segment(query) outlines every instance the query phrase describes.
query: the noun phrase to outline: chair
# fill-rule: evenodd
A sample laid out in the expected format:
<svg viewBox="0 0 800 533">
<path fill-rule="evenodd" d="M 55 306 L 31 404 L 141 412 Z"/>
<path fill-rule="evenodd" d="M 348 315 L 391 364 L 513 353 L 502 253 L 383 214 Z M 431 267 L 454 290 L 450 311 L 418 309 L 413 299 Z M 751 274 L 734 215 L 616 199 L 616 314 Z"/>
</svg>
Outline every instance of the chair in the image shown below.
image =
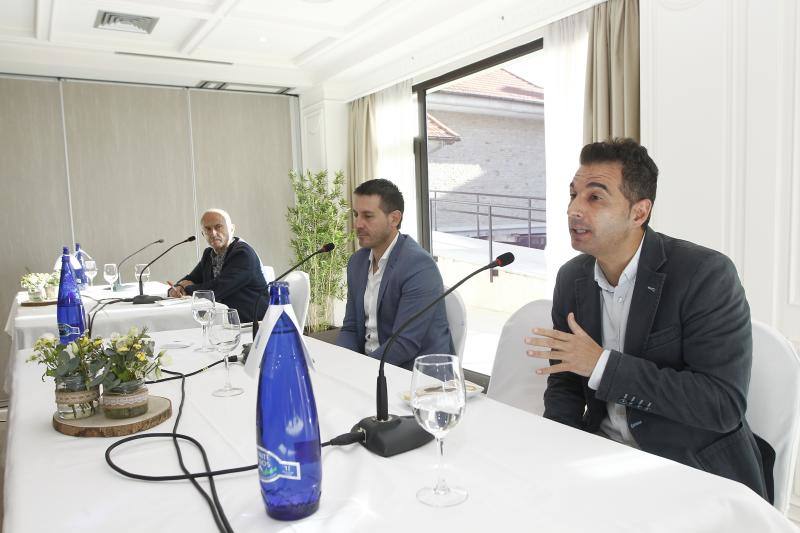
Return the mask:
<svg viewBox="0 0 800 533">
<path fill-rule="evenodd" d="M 531 347 L 524 343 L 524 337 L 531 336 L 533 327 L 552 327 L 551 311 L 552 301 L 544 299 L 531 302 L 518 309 L 507 321 L 503 327 L 497 349 L 487 394 L 490 397 L 501 402 L 541 416 L 544 411 L 543 395 L 547 385 L 546 376 L 536 374 L 535 370 L 549 365 L 549 360 L 529 357 L 526 353 Z"/>
<path fill-rule="evenodd" d="M 463 300 L 459 294 L 454 291 L 445 298 L 446 315 L 455 351 L 460 361 L 463 361 L 464 348 L 465 344 L 467 327 L 466 310 Z M 447 290 L 446 286 L 443 290 Z"/>
<path fill-rule="evenodd" d="M 261 269 L 266 282 L 269 283 L 275 279 L 275 274 L 274 269 L 272 266 L 264 265 L 262 263 Z"/>
<path fill-rule="evenodd" d="M 305 325 L 310 301 L 310 280 L 309 276 L 306 272 L 295 270 L 286 276 L 283 280 L 289 284 L 289 290 L 290 300 L 301 330 L 301 333 Z"/>
<path fill-rule="evenodd" d="M 776 452 L 775 463 L 773 470 L 774 484 L 774 507 L 783 513 L 787 513 L 791 497 L 792 481 L 794 476 L 800 426 L 800 358 L 788 340 L 774 328 L 755 320 L 752 322 L 753 354 L 751 376 L 747 401 L 746 418 L 753 432 L 768 442 Z"/>
</svg>

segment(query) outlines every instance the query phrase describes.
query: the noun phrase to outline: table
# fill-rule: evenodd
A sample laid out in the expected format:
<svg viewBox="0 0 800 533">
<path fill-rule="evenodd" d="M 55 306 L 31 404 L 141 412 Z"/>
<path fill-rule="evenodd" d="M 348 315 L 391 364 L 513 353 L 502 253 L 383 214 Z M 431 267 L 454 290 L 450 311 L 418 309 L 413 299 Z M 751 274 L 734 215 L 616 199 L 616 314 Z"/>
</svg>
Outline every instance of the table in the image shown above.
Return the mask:
<svg viewBox="0 0 800 533">
<path fill-rule="evenodd" d="M 536 416 L 481 396 L 469 399 L 465 416 L 444 442 L 448 482 L 468 488 L 469 500 L 455 508 L 433 509 L 415 501 L 417 489 L 434 481 L 435 443 L 392 458 L 377 457 L 358 445 L 323 449 L 323 478 L 321 506 L 315 515 L 294 523 L 273 522 L 264 511 L 255 470 L 217 479 L 217 488 L 228 518 L 236 532 L 418 532 L 422 531 L 661 532 L 797 532 L 787 519 L 745 486 Z M 105 465 L 104 450 L 117 439 L 79 439 L 58 434 L 50 426 L 53 409 L 53 383 L 39 380 L 41 369 L 14 358 L 5 481 L 5 531 L 172 531 L 215 532 L 210 510 L 188 482 L 149 483 L 123 478 Z M 210 392 L 224 383 L 222 365 L 187 380 L 185 405 L 180 431 L 202 440 L 214 469 L 255 463 L 255 420 L 256 382 L 247 377 L 239 364 L 232 367 L 232 382 L 245 388 L 245 394 L 231 398 L 214 398 Z M 346 431 L 359 419 L 374 412 L 374 394 L 378 361 L 307 337 L 307 345 L 318 366 L 312 377 L 324 441 Z M 170 439 L 135 442 L 115 451 L 115 459 L 122 468 L 153 475 L 179 472 Z M 391 413 L 411 413 L 398 394 L 410 386 L 409 371 L 387 365 Z M 191 348 L 172 351 L 174 368 L 185 372 L 212 363 L 215 357 L 194 352 Z M 200 344 L 199 329 L 153 333 L 157 343 L 186 338 Z M 151 385 L 151 393 L 170 397 L 177 412 L 179 382 Z M 190 469 L 200 470 L 197 455 L 187 446 L 185 456 Z M 151 431 L 171 431 L 172 419 Z"/>
<path fill-rule="evenodd" d="M 116 303 L 105 307 L 96 315 L 92 334 L 98 336 L 107 336 L 114 332 L 125 333 L 131 326 L 146 327 L 151 331 L 156 331 L 196 327 L 191 311 L 191 299 L 187 298 L 181 301 L 169 300 L 170 305 L 152 304 L 135 305 L 127 302 Z M 5 332 L 11 337 L 10 358 L 21 349 L 31 348 L 36 340 L 45 333 L 51 333 L 57 336 L 56 305 L 28 307 L 19 305 L 27 299 L 27 293 L 20 291 L 12 302 L 5 328 Z M 95 286 L 81 292 L 83 302 L 87 315 L 94 308 L 98 300 L 113 298 L 129 298 L 138 294 L 138 286 L 131 284 L 122 291 L 109 291 L 107 285 Z M 158 282 L 147 282 L 143 290 L 146 294 L 166 296 L 168 285 Z M 5 369 L 6 378 L 4 382 L 5 391 L 9 390 L 9 379 L 10 363 L 3 360 L 0 354 L 0 368 Z"/>
</svg>

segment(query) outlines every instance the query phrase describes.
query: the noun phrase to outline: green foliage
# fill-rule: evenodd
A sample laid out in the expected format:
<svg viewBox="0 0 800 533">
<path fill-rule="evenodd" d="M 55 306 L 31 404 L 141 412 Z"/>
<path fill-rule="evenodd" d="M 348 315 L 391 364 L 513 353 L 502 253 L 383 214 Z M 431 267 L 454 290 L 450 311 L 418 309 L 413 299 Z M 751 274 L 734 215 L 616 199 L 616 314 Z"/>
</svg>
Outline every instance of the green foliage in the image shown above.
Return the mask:
<svg viewBox="0 0 800 533">
<path fill-rule="evenodd" d="M 43 336 L 36 341 L 33 354 L 28 358 L 28 362 L 36 362 L 45 366 L 45 371 L 42 377 L 49 376 L 58 379 L 76 376 L 83 377 L 88 387 L 96 385 L 96 383 L 90 383 L 104 365 L 104 359 L 102 354 L 103 342 L 101 338 L 90 339 L 86 334 L 67 345 L 61 344 L 56 337 L 48 336 Z"/>
<path fill-rule="evenodd" d="M 157 378 L 161 376 L 161 364 L 167 364 L 164 351 L 154 353 L 154 341 L 148 337 L 146 327 L 141 330 L 133 326 L 126 335 L 113 334 L 102 352 L 103 372 L 93 379 L 93 384 L 102 384 L 106 390 L 117 386 L 121 383 L 153 377 Z"/>
<path fill-rule="evenodd" d="M 348 203 L 343 196 L 344 174 L 339 170 L 331 183 L 326 170 L 313 174 L 309 171 L 302 175 L 290 170 L 289 177 L 296 196 L 295 206 L 288 209 L 287 220 L 294 237 L 290 243 L 295 254 L 295 263 L 300 261 L 327 243 L 332 242 L 337 247 L 330 253 L 317 255 L 305 264 L 302 269 L 309 274 L 311 287 L 309 315 L 307 321 L 308 330 L 312 332 L 324 330 L 332 326 L 332 298 L 343 299 L 345 294 L 343 276 L 349 255 L 349 244 L 352 239 L 352 232 L 348 231 L 347 224 L 350 215 Z"/>
</svg>

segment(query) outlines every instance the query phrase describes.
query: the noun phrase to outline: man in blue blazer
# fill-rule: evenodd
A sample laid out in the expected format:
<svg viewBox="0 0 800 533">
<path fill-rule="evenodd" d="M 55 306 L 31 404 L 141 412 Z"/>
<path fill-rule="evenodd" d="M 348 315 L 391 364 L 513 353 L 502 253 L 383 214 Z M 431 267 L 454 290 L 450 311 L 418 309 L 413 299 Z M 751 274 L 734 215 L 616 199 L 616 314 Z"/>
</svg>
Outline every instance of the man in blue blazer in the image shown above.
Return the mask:
<svg viewBox="0 0 800 533">
<path fill-rule="evenodd" d="M 345 319 L 336 343 L 341 346 L 380 359 L 386 343 L 395 330 L 411 316 L 443 293 L 443 285 L 441 275 L 433 258 L 410 237 L 399 233 L 404 207 L 403 195 L 392 182 L 382 179 L 373 179 L 362 184 L 354 191 L 353 208 L 355 230 L 361 249 L 351 256 L 347 269 L 348 292 Z M 386 358 L 387 362 L 411 370 L 415 358 L 420 355 L 436 353 L 454 354 L 444 303 L 442 300 L 424 316 L 409 325 L 397 338 Z"/>
<path fill-rule="evenodd" d="M 537 372 L 549 375 L 545 398 L 545 417 L 745 484 L 760 495 L 771 501 L 773 452 L 767 443 L 753 435 L 744 416 L 753 355 L 749 305 L 732 261 L 719 252 L 655 232 L 647 226 L 656 193 L 657 168 L 644 147 L 629 138 L 586 145 L 581 152 L 580 167 L 570 185 L 569 228 L 573 249 L 583 252 L 559 269 L 553 300 L 552 318 L 555 329 L 536 328 L 528 343 L 548 350 L 529 350 L 529 356 L 551 358 L 552 365 Z"/>
</svg>

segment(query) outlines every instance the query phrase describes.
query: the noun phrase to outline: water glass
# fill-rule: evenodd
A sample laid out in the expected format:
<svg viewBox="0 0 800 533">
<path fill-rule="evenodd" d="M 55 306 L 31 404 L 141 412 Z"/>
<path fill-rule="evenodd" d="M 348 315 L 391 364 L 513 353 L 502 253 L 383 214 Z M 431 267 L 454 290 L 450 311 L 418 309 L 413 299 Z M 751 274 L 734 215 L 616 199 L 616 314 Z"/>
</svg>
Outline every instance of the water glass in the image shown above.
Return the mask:
<svg viewBox="0 0 800 533">
<path fill-rule="evenodd" d="M 436 484 L 432 487 L 421 488 L 417 493 L 417 499 L 423 503 L 436 507 L 454 506 L 461 503 L 467 499 L 467 491 L 459 487 L 449 487 L 443 477 L 443 438 L 462 418 L 466 404 L 465 387 L 462 369 L 457 356 L 441 354 L 419 356 L 414 363 L 411 388 L 411 405 L 415 418 L 422 428 L 432 434 L 435 438 L 438 451 L 438 475 Z"/>
<path fill-rule="evenodd" d="M 136 264 L 134 271 L 135 277 L 137 284 L 141 274 L 141 279 L 144 284 L 149 280 L 150 274 L 150 268 L 145 268 L 148 264 Z"/>
<path fill-rule="evenodd" d="M 213 291 L 205 290 L 193 291 L 192 298 L 192 303 L 191 307 L 194 320 L 202 326 L 203 340 L 203 345 L 195 350 L 201 352 L 211 352 L 216 351 L 216 348 L 210 344 L 208 328 L 213 319 L 215 308 L 215 299 Z"/>
<path fill-rule="evenodd" d="M 93 286 L 93 280 L 96 276 L 98 272 L 97 268 L 96 261 L 92 260 L 86 260 L 84 263 L 84 272 L 87 277 L 90 281 L 90 286 Z"/>
<path fill-rule="evenodd" d="M 244 390 L 238 387 L 231 387 L 228 356 L 239 346 L 241 339 L 241 326 L 238 311 L 234 309 L 228 309 L 216 312 L 210 327 L 210 341 L 221 354 L 224 358 L 226 377 L 225 384 L 222 388 L 215 390 L 212 394 L 219 397 L 228 397 L 242 394 Z"/>
<path fill-rule="evenodd" d="M 117 280 L 119 273 L 118 274 L 117 264 L 113 263 L 104 264 L 103 276 L 106 281 L 109 285 L 113 285 L 116 280 Z"/>
</svg>

